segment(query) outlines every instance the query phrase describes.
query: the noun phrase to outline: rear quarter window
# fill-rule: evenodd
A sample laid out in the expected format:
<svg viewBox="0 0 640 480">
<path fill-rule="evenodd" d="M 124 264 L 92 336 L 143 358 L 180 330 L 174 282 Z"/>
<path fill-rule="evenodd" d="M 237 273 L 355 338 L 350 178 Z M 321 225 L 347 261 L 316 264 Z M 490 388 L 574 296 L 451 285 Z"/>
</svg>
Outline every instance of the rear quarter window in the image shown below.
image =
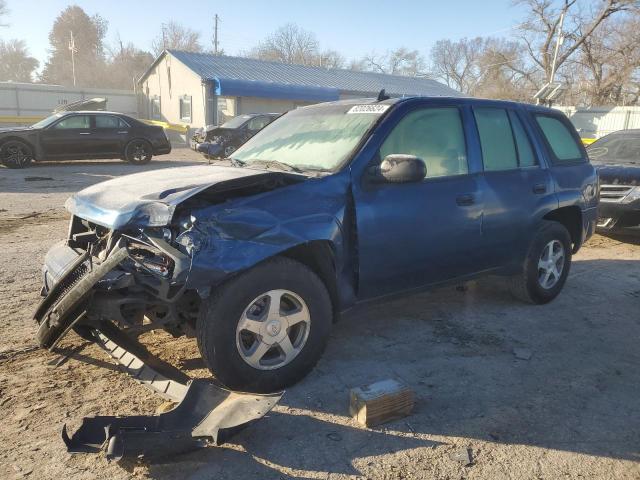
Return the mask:
<svg viewBox="0 0 640 480">
<path fill-rule="evenodd" d="M 556 117 L 545 115 L 535 115 L 536 120 L 557 162 L 564 163 L 580 161 L 584 160 L 581 148 L 568 127 L 565 123 Z"/>
</svg>

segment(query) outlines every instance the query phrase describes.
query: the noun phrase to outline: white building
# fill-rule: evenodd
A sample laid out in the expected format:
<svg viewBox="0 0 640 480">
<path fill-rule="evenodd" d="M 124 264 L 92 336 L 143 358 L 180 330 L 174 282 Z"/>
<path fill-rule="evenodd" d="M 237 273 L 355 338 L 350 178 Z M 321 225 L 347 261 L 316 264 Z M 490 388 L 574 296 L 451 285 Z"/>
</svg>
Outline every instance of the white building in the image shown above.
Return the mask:
<svg viewBox="0 0 640 480">
<path fill-rule="evenodd" d="M 144 118 L 182 124 L 195 128 L 205 125 L 223 123 L 227 118 L 246 113 L 282 112 L 304 105 L 347 98 L 376 96 L 382 88 L 391 96 L 429 95 L 434 96 L 459 96 L 460 93 L 436 81 L 428 79 L 348 70 L 285 64 L 240 57 L 219 56 L 201 53 L 167 50 L 161 54 L 139 80 L 140 115 Z"/>
</svg>

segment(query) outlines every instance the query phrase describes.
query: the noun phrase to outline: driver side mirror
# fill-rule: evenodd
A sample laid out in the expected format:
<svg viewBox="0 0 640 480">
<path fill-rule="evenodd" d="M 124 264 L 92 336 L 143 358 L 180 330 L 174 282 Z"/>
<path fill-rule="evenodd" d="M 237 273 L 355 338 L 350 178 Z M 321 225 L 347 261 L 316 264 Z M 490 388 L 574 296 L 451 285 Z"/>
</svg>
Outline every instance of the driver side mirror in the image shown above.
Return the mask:
<svg viewBox="0 0 640 480">
<path fill-rule="evenodd" d="M 427 173 L 426 163 L 420 158 L 413 155 L 401 154 L 392 154 L 385 157 L 381 164 L 373 169 L 374 176 L 379 182 L 398 183 L 413 183 L 423 181 Z"/>
</svg>

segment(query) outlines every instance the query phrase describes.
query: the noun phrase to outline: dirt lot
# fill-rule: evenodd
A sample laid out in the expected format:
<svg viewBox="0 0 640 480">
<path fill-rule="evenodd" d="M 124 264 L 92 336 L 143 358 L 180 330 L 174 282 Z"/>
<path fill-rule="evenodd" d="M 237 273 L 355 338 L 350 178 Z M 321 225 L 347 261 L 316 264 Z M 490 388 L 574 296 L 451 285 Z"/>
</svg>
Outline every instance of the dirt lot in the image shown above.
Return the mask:
<svg viewBox="0 0 640 480">
<path fill-rule="evenodd" d="M 83 162 L 38 165 L 23 171 L 0 170 L 0 478 L 68 479 L 123 478 L 246 479 L 294 478 L 557 479 L 561 478 L 640 479 L 640 246 L 595 236 L 575 258 L 566 290 L 548 306 L 526 306 L 512 299 L 499 279 L 470 283 L 466 289 L 447 288 L 352 312 L 335 326 L 329 347 L 315 370 L 301 383 L 287 391 L 279 406 L 266 418 L 239 434 L 225 447 L 202 450 L 157 463 L 110 463 L 100 456 L 69 456 L 59 436 L 63 423 L 75 429 L 84 415 L 150 413 L 162 402 L 120 372 L 103 352 L 70 334 L 62 348 L 75 352 L 66 363 L 60 355 L 31 349 L 35 328 L 30 317 L 39 299 L 41 261 L 50 244 L 65 236 L 68 220 L 62 203 L 70 193 L 109 177 L 152 168 L 164 168 L 201 160 L 193 152 L 179 150 L 142 168 L 118 162 Z M 417 391 L 415 414 L 377 429 L 362 429 L 347 416 L 348 388 L 389 377 L 401 378 Z M 193 340 L 168 340 L 164 334 L 147 335 L 150 346 L 193 375 L 205 375 Z M 473 465 L 463 466 L 454 457 L 464 447 L 473 450 Z"/>
</svg>

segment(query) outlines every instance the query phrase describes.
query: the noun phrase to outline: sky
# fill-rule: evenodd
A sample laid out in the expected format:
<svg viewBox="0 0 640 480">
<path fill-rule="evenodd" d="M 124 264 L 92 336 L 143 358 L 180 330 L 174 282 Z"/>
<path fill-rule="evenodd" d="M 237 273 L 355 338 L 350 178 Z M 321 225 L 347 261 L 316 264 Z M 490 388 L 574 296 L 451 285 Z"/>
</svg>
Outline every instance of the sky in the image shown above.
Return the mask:
<svg viewBox="0 0 640 480">
<path fill-rule="evenodd" d="M 98 14 L 108 21 L 107 43 L 113 43 L 118 35 L 125 43 L 130 42 L 143 49 L 151 50 L 151 41 L 161 30 L 162 23 L 173 20 L 200 32 L 203 45 L 212 49 L 213 15 L 219 14 L 219 41 L 226 54 L 233 55 L 248 50 L 280 26 L 290 21 L 315 33 L 322 49 L 335 49 L 348 59 L 361 57 L 370 52 L 381 54 L 388 50 L 402 46 L 417 50 L 426 55 L 435 41 L 445 38 L 454 39 L 478 36 L 509 36 L 523 16 L 522 7 L 514 7 L 511 0 L 451 0 L 447 2 L 431 0 L 374 0 L 324 0 L 320 1 L 292 0 L 235 0 L 231 1 L 193 0 L 185 2 L 162 0 L 7 0 L 9 14 L 5 21 L 10 26 L 0 28 L 0 39 L 24 39 L 32 55 L 43 64 L 48 54 L 48 34 L 57 15 L 70 4 L 80 5 L 89 15 Z"/>
</svg>

